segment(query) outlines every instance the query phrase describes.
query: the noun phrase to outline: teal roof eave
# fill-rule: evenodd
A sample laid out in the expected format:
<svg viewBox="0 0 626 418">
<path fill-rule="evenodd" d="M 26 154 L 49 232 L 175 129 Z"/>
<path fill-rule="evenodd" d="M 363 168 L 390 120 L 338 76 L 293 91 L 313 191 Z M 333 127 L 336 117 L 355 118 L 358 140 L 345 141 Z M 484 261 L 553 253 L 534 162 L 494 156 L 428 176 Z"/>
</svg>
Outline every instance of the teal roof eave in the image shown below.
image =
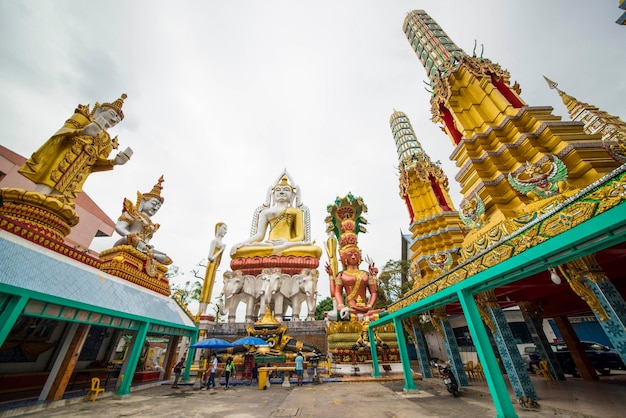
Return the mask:
<svg viewBox="0 0 626 418">
<path fill-rule="evenodd" d="M 394 318 L 400 319 L 412 316 L 456 301 L 460 292 L 468 292 L 477 293 L 508 284 L 564 263 L 601 250 L 626 241 L 626 203 L 622 203 L 564 232 L 488 269 L 478 273 L 423 299 L 417 301 L 370 323 L 373 328 L 393 322 Z"/>
<path fill-rule="evenodd" d="M 189 334 L 197 332 L 197 328 L 193 322 L 174 300 L 165 295 L 162 295 L 63 256 L 5 231 L 0 232 L 0 292 L 24 296 L 30 299 L 118 317 L 188 331 Z"/>
<path fill-rule="evenodd" d="M 189 334 L 199 331 L 195 325 L 189 326 L 174 322 L 159 320 L 143 316 L 126 313 L 83 303 L 72 300 L 34 291 L 28 289 L 7 285 L 0 282 L 0 294 L 3 293 L 22 296 L 30 300 L 34 300 L 42 303 L 55 305 L 98 314 L 141 322 L 148 322 L 153 325 L 163 326 L 185 331 L 178 334 Z M 43 314 L 32 314 L 24 311 L 25 315 L 63 320 L 74 322 L 90 323 L 93 325 L 100 325 L 115 328 L 126 329 L 125 327 L 111 324 L 102 324 L 94 323 L 89 320 L 71 319 Z"/>
</svg>

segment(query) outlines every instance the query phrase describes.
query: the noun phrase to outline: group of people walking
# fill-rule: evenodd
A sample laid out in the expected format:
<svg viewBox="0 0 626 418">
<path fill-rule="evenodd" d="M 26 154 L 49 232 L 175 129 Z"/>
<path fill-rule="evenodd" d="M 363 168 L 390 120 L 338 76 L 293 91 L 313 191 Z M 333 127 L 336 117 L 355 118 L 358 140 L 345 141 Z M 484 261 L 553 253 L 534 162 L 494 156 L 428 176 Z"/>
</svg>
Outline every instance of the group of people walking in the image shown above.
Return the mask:
<svg viewBox="0 0 626 418">
<path fill-rule="evenodd" d="M 203 376 L 201 383 L 201 390 L 214 390 L 216 386 L 215 379 L 218 367 L 218 359 L 216 353 L 212 353 L 210 362 Z M 297 379 L 297 386 L 303 386 L 303 373 L 304 357 L 302 352 L 298 352 L 294 360 Z M 224 390 L 228 390 L 230 378 L 235 370 L 235 365 L 232 356 L 229 356 L 226 361 L 224 368 L 225 385 Z M 179 362 L 174 367 L 175 378 L 172 387 L 177 389 L 182 372 L 185 367 L 184 363 L 185 359 L 181 358 Z"/>
<path fill-rule="evenodd" d="M 214 390 L 216 386 L 215 379 L 218 367 L 218 361 L 216 353 L 211 353 L 211 360 L 202 380 L 202 389 Z M 224 390 L 227 390 L 229 387 L 230 376 L 234 373 L 235 367 L 234 361 L 232 356 L 229 356 L 226 361 L 224 368 L 224 372 L 225 382 Z"/>
</svg>

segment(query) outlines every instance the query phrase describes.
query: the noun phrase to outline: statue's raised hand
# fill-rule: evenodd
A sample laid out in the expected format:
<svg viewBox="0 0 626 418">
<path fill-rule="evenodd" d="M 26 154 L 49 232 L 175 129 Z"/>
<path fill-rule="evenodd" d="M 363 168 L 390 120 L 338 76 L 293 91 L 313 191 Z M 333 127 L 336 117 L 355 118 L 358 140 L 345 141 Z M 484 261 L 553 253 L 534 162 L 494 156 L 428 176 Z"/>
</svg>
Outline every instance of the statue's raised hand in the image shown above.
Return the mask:
<svg viewBox="0 0 626 418">
<path fill-rule="evenodd" d="M 378 269 L 373 261 L 367 254 L 364 260 L 368 263 L 369 267 L 368 269 L 371 275 L 376 276 L 378 273 Z"/>
<path fill-rule="evenodd" d="M 329 263 L 327 262 L 325 265 L 325 269 L 326 273 L 330 276 L 332 276 L 334 275 L 333 270 Z"/>
<path fill-rule="evenodd" d="M 115 157 L 113 161 L 114 165 L 122 165 L 128 162 L 132 154 L 132 150 L 128 147 L 127 149 L 118 153 Z"/>
<path fill-rule="evenodd" d="M 369 268 L 368 268 L 371 275 L 376 276 L 377 276 L 379 271 L 377 267 L 375 267 L 375 265 L 373 261 L 370 265 L 369 263 Z"/>
</svg>

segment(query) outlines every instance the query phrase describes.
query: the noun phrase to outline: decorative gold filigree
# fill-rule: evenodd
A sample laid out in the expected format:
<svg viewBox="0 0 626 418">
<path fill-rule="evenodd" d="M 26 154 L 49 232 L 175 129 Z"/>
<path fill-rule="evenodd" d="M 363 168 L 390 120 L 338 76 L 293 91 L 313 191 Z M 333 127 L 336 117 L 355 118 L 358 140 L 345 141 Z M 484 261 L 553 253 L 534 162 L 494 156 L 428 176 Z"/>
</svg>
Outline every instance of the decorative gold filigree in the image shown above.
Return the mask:
<svg viewBox="0 0 626 418">
<path fill-rule="evenodd" d="M 483 265 L 488 268 L 496 265 L 505 260 L 509 259 L 513 254 L 514 248 L 508 245 L 502 245 L 495 248 L 488 253 L 483 257 Z"/>
<path fill-rule="evenodd" d="M 589 198 L 600 202 L 597 213 L 601 213 L 621 203 L 626 197 L 626 177 L 622 177 L 622 178 L 606 186 L 591 194 Z"/>
<path fill-rule="evenodd" d="M 467 272 L 467 276 L 472 276 L 485 270 L 485 267 L 481 264 L 482 262 L 482 258 L 471 263 L 465 267 Z"/>
<path fill-rule="evenodd" d="M 533 301 L 520 301 L 516 303 L 525 317 L 538 317 L 539 315 L 537 307 Z"/>
<path fill-rule="evenodd" d="M 486 309 L 487 305 L 487 301 L 479 294 L 476 298 L 476 302 L 477 308 L 483 321 L 489 328 L 493 334 L 496 332 L 494 323 L 491 317 Z"/>
<path fill-rule="evenodd" d="M 585 301 L 598 317 L 603 322 L 608 320 L 608 316 L 595 294 L 589 287 L 585 279 L 588 278 L 592 281 L 596 282 L 601 276 L 606 277 L 599 266 L 595 262 L 595 258 L 593 258 L 592 265 L 588 264 L 592 259 L 593 256 L 588 256 L 573 261 L 559 267 L 559 269 L 574 292 Z"/>
<path fill-rule="evenodd" d="M 503 237 L 509 234 L 509 229 L 511 229 L 510 222 L 505 220 L 499 223 L 485 231 L 481 232 L 479 231 L 477 235 L 472 235 L 473 241 L 464 244 L 461 251 L 461 259 L 466 260 L 471 258 L 476 254 L 485 250 L 501 241 Z"/>
<path fill-rule="evenodd" d="M 578 202 L 564 209 L 557 214 L 548 219 L 541 225 L 540 234 L 549 237 L 553 237 L 573 228 L 574 227 L 591 218 L 594 214 L 597 203 L 588 201 L 584 202 Z"/>
<path fill-rule="evenodd" d="M 448 320 L 448 316 L 445 307 L 440 307 L 431 311 L 430 321 L 434 327 L 438 332 L 442 338 L 446 338 L 445 337 L 440 321 L 444 320 Z"/>
<path fill-rule="evenodd" d="M 526 231 L 522 234 L 514 238 L 510 241 L 510 245 L 514 248 L 514 254 L 516 255 L 522 252 L 547 240 L 547 238 L 538 235 L 539 229 L 539 225 L 536 225 Z"/>
</svg>

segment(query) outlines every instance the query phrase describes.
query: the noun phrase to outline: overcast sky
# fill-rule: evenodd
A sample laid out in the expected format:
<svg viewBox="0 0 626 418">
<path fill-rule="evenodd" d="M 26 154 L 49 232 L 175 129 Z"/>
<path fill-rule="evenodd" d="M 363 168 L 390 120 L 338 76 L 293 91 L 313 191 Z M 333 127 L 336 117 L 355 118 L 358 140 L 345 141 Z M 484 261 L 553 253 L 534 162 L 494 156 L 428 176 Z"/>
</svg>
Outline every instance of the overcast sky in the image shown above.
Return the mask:
<svg viewBox="0 0 626 418">
<path fill-rule="evenodd" d="M 541 75 L 551 78 L 567 93 L 616 115 L 626 116 L 625 27 L 613 23 L 621 14 L 617 0 L 435 1 L 242 1 L 156 1 L 0 0 L 0 120 L 4 126 L 0 143 L 28 158 L 72 113 L 76 105 L 113 101 L 126 92 L 125 120 L 109 132 L 119 136 L 120 150 L 130 146 L 135 152 L 130 162 L 110 172 L 96 173 L 87 180 L 84 190 L 114 221 L 119 216 L 124 196 L 134 201 L 137 191 L 148 192 L 163 173 L 165 204 L 152 219 L 162 225 L 151 243 L 167 253 L 186 273 L 206 257 L 216 222 L 227 222 L 229 231 L 224 240 L 228 247 L 248 237 L 252 215 L 281 170 L 286 167 L 301 188 L 303 201 L 310 208 L 313 238 L 324 248 L 326 205 L 349 192 L 362 197 L 368 206 L 368 233 L 359 237 L 360 248 L 382 268 L 387 260 L 400 258 L 400 233 L 409 231 L 408 211 L 398 194 L 397 155 L 388 120 L 394 109 L 407 113 L 425 150 L 433 160 L 441 160 L 450 179 L 452 199 L 458 207 L 460 200 L 450 139 L 430 119 L 429 94 L 424 90 L 425 72 L 404 35 L 402 25 L 408 11 L 424 8 L 459 47 L 471 55 L 475 40 L 484 46 L 484 56 L 502 65 L 522 87 L 522 99 L 531 106 L 553 106 L 555 115 L 566 116 L 566 110 L 555 91 L 549 90 Z M 94 239 L 93 249 L 109 249 L 119 237 Z M 230 257 L 223 258 L 214 295 L 221 289 L 221 273 L 229 268 Z M 323 298 L 329 294 L 325 273 L 318 286 Z"/>
</svg>

